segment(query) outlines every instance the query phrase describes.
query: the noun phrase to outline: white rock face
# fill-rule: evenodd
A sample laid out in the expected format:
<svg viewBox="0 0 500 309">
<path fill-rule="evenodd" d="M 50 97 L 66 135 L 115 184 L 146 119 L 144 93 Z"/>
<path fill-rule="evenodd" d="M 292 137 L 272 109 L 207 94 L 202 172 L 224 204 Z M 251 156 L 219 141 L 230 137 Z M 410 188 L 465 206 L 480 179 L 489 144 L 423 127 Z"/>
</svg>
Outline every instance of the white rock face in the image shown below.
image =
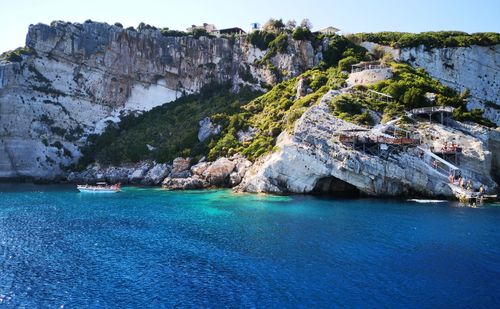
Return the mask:
<svg viewBox="0 0 500 309">
<path fill-rule="evenodd" d="M 390 68 L 381 68 L 379 69 L 369 69 L 354 73 L 350 73 L 348 78 L 346 82 L 348 86 L 361 85 L 368 85 L 373 84 L 379 81 L 391 78 L 393 76 L 392 72 Z"/>
<path fill-rule="evenodd" d="M 261 159 L 252 166 L 237 189 L 251 192 L 292 193 L 307 193 L 313 191 L 318 183 L 323 179 L 330 177 L 336 181 L 340 180 L 343 185 L 348 184 L 365 194 L 381 196 L 396 196 L 417 193 L 430 196 L 452 196 L 452 192 L 445 177 L 418 158 L 418 151 L 399 152 L 386 159 L 376 156 L 369 155 L 345 147 L 334 138 L 335 134 L 343 133 L 347 130 L 361 128 L 334 117 L 330 112 L 327 103 L 335 95 L 341 93 L 336 91 L 329 91 L 318 104 L 308 109 L 297 122 L 292 136 L 284 131 L 280 136 L 277 145 L 279 150 Z M 485 174 L 485 179 L 490 186 L 495 186 L 493 181 Z M 477 142 L 477 138 L 468 138 Z"/>
<path fill-rule="evenodd" d="M 243 37 L 234 42 L 224 38 L 164 37 L 158 29 L 128 30 L 102 23 L 73 24 L 55 21 L 51 26 L 40 24 L 30 26 L 25 45 L 33 51 L 32 55 L 24 56 L 21 62 L 0 61 L 0 178 L 27 178 L 50 179 L 65 175 L 63 168 L 75 162 L 81 155 L 79 149 L 85 142 L 89 134 L 100 133 L 111 123 L 119 124 L 119 116 L 124 113 L 149 110 L 156 106 L 170 102 L 183 95 L 197 92 L 206 84 L 231 82 L 235 90 L 244 85 L 262 90 L 261 83 L 274 84 L 276 80 L 274 73 L 266 67 L 257 67 L 253 61 L 262 58 L 266 53 L 248 44 Z M 276 68 L 284 73 L 286 78 L 292 77 L 317 64 L 313 60 L 320 49 L 315 51 L 309 42 L 290 40 L 287 54 L 279 53 L 270 59 Z M 53 143 L 61 143 L 64 148 L 54 150 Z"/>
<path fill-rule="evenodd" d="M 200 126 L 198 134 L 198 139 L 201 143 L 202 142 L 209 138 L 210 136 L 219 134 L 221 130 L 221 126 L 219 125 L 214 125 L 211 121 L 210 117 L 206 117 L 199 121 L 199 126 Z"/>
<path fill-rule="evenodd" d="M 147 111 L 157 106 L 174 101 L 175 100 L 182 95 L 180 92 L 167 88 L 164 78 L 156 84 L 150 85 L 149 84 L 145 86 L 140 84 L 137 84 L 132 87 L 131 94 L 125 103 L 124 109 L 133 111 L 138 110 L 143 111 Z"/>
</svg>

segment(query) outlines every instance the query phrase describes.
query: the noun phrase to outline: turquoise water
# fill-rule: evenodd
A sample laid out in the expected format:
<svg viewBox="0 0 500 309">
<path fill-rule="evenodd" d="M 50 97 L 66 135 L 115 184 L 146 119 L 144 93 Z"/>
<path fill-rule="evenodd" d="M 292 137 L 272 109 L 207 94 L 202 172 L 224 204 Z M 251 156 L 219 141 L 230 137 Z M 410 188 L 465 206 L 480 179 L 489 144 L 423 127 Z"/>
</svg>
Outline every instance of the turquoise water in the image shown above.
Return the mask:
<svg viewBox="0 0 500 309">
<path fill-rule="evenodd" d="M 500 207 L 488 206 L 477 208 L 461 207 L 451 203 L 421 204 L 401 201 L 369 199 L 344 200 L 303 196 L 283 197 L 259 195 L 235 194 L 225 190 L 178 192 L 169 192 L 156 189 L 125 188 L 123 193 L 107 195 L 80 194 L 70 187 L 36 187 L 2 186 L 0 196 L 0 307 L 53 308 L 102 308 L 177 307 L 342 308 L 349 307 L 372 308 L 388 307 L 397 308 L 498 308 L 500 304 Z"/>
</svg>

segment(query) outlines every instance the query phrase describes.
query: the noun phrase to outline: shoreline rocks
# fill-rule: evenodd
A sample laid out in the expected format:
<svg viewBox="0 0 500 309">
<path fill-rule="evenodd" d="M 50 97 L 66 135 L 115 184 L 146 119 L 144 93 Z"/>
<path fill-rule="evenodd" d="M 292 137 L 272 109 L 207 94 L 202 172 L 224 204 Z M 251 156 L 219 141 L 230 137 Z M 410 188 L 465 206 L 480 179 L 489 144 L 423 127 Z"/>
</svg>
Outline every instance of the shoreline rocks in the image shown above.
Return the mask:
<svg viewBox="0 0 500 309">
<path fill-rule="evenodd" d="M 212 162 L 202 162 L 192 165 L 192 158 L 185 158 L 179 157 L 174 159 L 172 165 L 164 163 L 157 163 L 153 161 L 142 161 L 135 164 L 129 164 L 121 166 L 104 166 L 97 163 L 91 164 L 84 170 L 80 172 L 72 172 L 68 175 L 67 180 L 72 183 L 95 183 L 101 181 L 105 181 L 111 183 L 117 183 L 139 185 L 161 186 L 166 189 L 176 190 L 187 189 L 197 189 L 219 187 L 230 188 L 239 184 L 252 163 L 242 156 L 236 155 L 229 158 L 222 157 Z"/>
</svg>

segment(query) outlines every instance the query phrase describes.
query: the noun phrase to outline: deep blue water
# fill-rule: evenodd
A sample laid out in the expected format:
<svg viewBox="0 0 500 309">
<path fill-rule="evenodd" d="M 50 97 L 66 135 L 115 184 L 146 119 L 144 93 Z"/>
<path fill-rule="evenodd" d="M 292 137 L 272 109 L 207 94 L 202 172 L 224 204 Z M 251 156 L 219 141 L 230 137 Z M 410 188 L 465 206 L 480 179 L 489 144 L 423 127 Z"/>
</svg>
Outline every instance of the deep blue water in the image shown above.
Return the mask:
<svg viewBox="0 0 500 309">
<path fill-rule="evenodd" d="M 345 308 L 349 307 L 372 308 L 390 307 L 395 308 L 500 308 L 500 207 L 490 206 L 471 208 L 449 203 L 420 204 L 409 202 L 371 199 L 343 200 L 304 196 L 282 197 L 259 195 L 235 194 L 224 190 L 181 192 L 169 192 L 156 189 L 125 188 L 123 193 L 108 195 L 81 194 L 69 187 L 3 187 L 0 192 L 0 306 L 34 308 L 171 307 Z"/>
</svg>

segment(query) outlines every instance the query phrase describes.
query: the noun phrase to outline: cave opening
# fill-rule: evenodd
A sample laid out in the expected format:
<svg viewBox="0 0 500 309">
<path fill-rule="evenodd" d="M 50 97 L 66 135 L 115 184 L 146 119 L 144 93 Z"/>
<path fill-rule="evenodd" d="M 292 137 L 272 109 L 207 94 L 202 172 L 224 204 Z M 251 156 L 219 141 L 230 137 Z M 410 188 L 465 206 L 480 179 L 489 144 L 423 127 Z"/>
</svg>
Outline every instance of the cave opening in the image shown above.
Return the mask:
<svg viewBox="0 0 500 309">
<path fill-rule="evenodd" d="M 311 193 L 317 195 L 326 195 L 340 197 L 357 197 L 361 196 L 360 190 L 351 184 L 332 176 L 328 176 L 319 179 Z"/>
</svg>

